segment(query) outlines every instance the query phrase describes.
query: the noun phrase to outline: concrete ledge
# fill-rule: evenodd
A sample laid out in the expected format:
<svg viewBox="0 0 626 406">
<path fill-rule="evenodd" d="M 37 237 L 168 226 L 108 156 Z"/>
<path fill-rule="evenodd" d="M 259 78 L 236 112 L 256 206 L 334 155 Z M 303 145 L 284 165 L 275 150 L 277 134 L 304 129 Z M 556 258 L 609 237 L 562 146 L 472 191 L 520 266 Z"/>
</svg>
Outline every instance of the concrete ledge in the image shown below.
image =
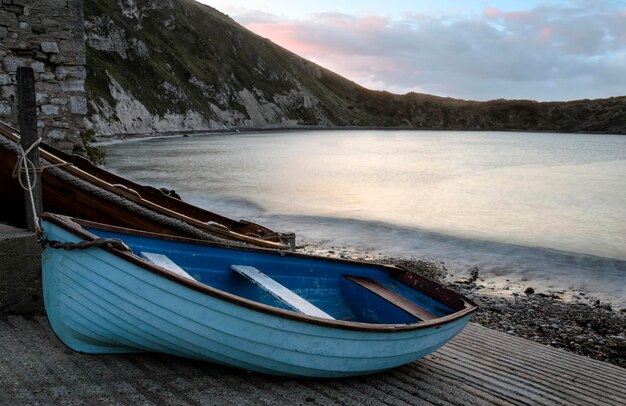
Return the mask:
<svg viewBox="0 0 626 406">
<path fill-rule="evenodd" d="M 44 314 L 41 282 L 41 248 L 34 233 L 24 230 L 0 224 L 0 316 L 9 314 L 20 315 Z"/>
</svg>

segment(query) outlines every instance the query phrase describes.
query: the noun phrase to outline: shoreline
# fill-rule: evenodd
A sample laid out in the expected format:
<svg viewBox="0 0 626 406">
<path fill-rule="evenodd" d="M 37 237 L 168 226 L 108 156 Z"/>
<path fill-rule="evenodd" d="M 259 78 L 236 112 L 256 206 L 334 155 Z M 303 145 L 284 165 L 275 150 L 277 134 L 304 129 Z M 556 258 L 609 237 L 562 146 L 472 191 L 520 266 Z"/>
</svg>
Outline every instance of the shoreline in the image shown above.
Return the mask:
<svg viewBox="0 0 626 406">
<path fill-rule="evenodd" d="M 538 292 L 530 286 L 523 289 L 514 286 L 502 291 L 486 287 L 480 269 L 474 268 L 465 275 L 454 274 L 448 270 L 444 262 L 437 262 L 427 258 L 402 258 L 332 246 L 308 242 L 299 246 L 297 251 L 322 256 L 366 261 L 400 266 L 412 272 L 416 272 L 464 295 L 478 303 L 479 309 L 471 321 L 485 327 L 553 347 L 558 348 L 626 368 L 626 308 L 616 309 L 609 303 L 603 302 L 585 292 L 569 292 L 565 290 Z"/>
<path fill-rule="evenodd" d="M 148 139 L 171 138 L 180 138 L 196 136 L 220 134 L 247 134 L 281 132 L 322 131 L 352 131 L 356 130 L 371 131 L 431 131 L 444 132 L 448 131 L 477 132 L 499 132 L 522 133 L 561 134 L 615 135 L 622 136 L 626 134 L 595 132 L 566 132 L 544 131 L 529 131 L 522 129 L 489 129 L 443 128 L 422 128 L 398 127 L 355 126 L 292 126 L 288 127 L 241 127 L 198 130 L 174 131 L 169 131 L 150 133 L 122 133 L 107 135 L 96 135 L 93 146 L 104 146 L 122 142 L 130 142 Z"/>
<path fill-rule="evenodd" d="M 514 274 L 494 276 L 477 266 L 469 265 L 462 270 L 450 268 L 456 265 L 445 259 L 420 255 L 384 254 L 380 252 L 375 254 L 366 249 L 330 245 L 312 240 L 299 241 L 296 251 L 314 255 L 369 262 L 391 263 L 402 262 L 417 262 L 428 263 L 430 268 L 436 267 L 438 271 L 432 275 L 433 279 L 452 286 L 460 285 L 462 288 L 469 279 L 474 285 L 471 294 L 511 300 L 528 290 L 537 295 L 544 297 L 550 297 L 567 304 L 578 303 L 602 307 L 618 313 L 626 314 L 626 307 L 623 303 L 614 301 L 607 297 L 603 297 L 590 289 L 577 289 L 544 285 L 540 281 L 526 280 L 514 280 Z"/>
<path fill-rule="evenodd" d="M 392 249 L 384 245 L 386 229 L 377 229 L 376 232 L 382 234 L 383 247 L 375 247 L 360 240 L 353 241 L 344 239 L 335 241 L 324 238 L 298 235 L 298 245 L 305 247 L 307 253 L 368 261 L 378 261 L 386 258 L 412 260 L 421 259 L 437 264 L 445 264 L 448 280 L 468 278 L 472 269 L 479 269 L 481 275 L 476 287 L 479 294 L 512 299 L 516 293 L 520 293 L 530 288 L 538 294 L 557 297 L 564 302 L 580 302 L 593 305 L 597 302 L 616 310 L 626 312 L 626 302 L 621 284 L 626 266 L 626 260 L 612 257 L 552 248 L 460 236 L 450 233 L 421 230 L 416 235 L 394 235 L 394 238 L 402 238 L 413 241 L 413 244 Z M 396 231 L 404 228 L 389 223 L 388 228 Z"/>
</svg>

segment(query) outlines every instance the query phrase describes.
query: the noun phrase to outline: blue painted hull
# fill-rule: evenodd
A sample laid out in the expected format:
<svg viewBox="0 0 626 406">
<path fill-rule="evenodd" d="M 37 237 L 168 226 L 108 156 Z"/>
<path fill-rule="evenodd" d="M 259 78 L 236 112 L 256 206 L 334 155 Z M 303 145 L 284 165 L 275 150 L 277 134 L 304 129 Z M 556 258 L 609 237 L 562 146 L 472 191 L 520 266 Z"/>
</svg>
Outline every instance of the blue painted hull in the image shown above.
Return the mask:
<svg viewBox="0 0 626 406">
<path fill-rule="evenodd" d="M 159 352 L 213 362 L 268 374 L 307 377 L 337 377 L 367 374 L 399 366 L 420 358 L 436 350 L 460 332 L 470 319 L 471 311 L 452 321 L 426 328 L 408 328 L 393 332 L 380 328 L 368 329 L 369 324 L 348 319 L 348 313 L 338 301 L 325 303 L 311 294 L 311 300 L 346 320 L 327 323 L 304 316 L 290 314 L 289 310 L 268 311 L 256 308 L 247 298 L 229 300 L 203 292 L 172 277 L 165 277 L 103 249 L 95 248 L 74 251 L 46 248 L 43 255 L 43 282 L 45 306 L 52 328 L 61 341 L 74 350 L 87 353 Z M 77 242 L 82 238 L 51 222 L 43 222 L 47 239 Z M 264 254 L 239 254 L 238 261 L 264 263 Z M 191 274 L 200 279 L 210 278 L 191 266 Z M 188 244 L 182 247 L 192 248 L 204 256 L 202 249 Z M 367 267 L 353 272 L 375 272 Z M 161 243 L 152 241 L 152 250 Z M 130 244 L 134 251 L 142 246 Z M 227 254 L 211 253 L 218 258 Z M 215 273 L 215 281 L 224 276 Z M 274 259 L 281 256 L 266 254 Z M 352 327 L 342 329 L 343 323 Z"/>
</svg>

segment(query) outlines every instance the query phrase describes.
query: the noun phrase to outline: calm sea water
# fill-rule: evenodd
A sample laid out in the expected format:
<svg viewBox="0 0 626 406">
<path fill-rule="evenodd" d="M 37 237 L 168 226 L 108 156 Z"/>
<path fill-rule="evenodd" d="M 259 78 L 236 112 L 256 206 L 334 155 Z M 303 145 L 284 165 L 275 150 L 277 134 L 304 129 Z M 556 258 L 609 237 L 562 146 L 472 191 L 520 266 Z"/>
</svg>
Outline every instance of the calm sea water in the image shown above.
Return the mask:
<svg viewBox="0 0 626 406">
<path fill-rule="evenodd" d="M 249 219 L 279 230 L 295 231 L 303 240 L 385 254 L 428 257 L 444 261 L 457 273 L 478 265 L 482 274 L 496 281 L 591 291 L 601 297 L 626 304 L 626 136 L 600 135 L 478 132 L 378 131 L 308 131 L 298 132 L 205 135 L 186 138 L 164 138 L 108 146 L 107 168 L 138 182 L 175 189 L 187 201 L 231 217 Z"/>
</svg>

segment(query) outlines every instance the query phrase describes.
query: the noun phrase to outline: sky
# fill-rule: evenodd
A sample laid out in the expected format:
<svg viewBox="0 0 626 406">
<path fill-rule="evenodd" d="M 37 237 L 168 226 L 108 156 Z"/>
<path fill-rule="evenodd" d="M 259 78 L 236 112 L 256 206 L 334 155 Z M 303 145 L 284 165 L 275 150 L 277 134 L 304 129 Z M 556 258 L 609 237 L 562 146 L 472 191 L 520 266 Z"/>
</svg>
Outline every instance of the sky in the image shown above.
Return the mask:
<svg viewBox="0 0 626 406">
<path fill-rule="evenodd" d="M 568 100 L 626 95 L 626 0 L 535 0 L 521 1 L 501 0 L 463 1 L 441 0 L 411 0 L 361 1 L 339 0 L 296 1 L 278 0 L 199 0 L 225 13 L 250 30 L 312 61 L 368 88 L 403 94 L 411 91 L 472 100 L 509 99 Z"/>
</svg>

